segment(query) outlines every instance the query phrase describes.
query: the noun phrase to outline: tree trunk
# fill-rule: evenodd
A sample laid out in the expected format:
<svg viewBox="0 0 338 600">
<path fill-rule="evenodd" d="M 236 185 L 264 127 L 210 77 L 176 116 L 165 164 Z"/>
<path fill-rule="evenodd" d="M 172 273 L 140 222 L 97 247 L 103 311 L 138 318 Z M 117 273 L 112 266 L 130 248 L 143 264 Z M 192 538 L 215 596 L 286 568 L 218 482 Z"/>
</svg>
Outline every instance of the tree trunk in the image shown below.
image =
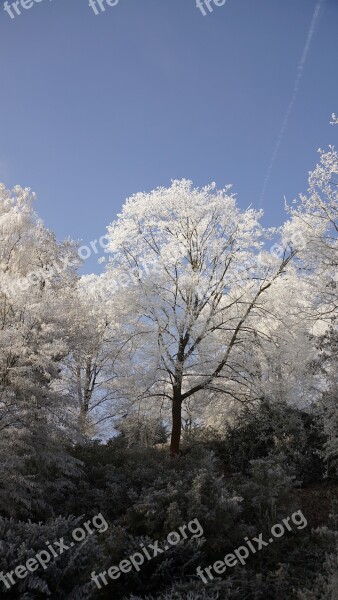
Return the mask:
<svg viewBox="0 0 338 600">
<path fill-rule="evenodd" d="M 83 402 L 82 387 L 81 368 L 79 364 L 78 366 L 77 364 L 76 369 L 77 386 L 78 402 L 79 406 L 80 410 L 81 410 Z"/>
<path fill-rule="evenodd" d="M 174 397 L 172 403 L 172 427 L 171 436 L 170 453 L 172 457 L 179 455 L 182 424 L 181 413 L 182 415 L 182 403 L 181 394 L 174 393 Z"/>
</svg>

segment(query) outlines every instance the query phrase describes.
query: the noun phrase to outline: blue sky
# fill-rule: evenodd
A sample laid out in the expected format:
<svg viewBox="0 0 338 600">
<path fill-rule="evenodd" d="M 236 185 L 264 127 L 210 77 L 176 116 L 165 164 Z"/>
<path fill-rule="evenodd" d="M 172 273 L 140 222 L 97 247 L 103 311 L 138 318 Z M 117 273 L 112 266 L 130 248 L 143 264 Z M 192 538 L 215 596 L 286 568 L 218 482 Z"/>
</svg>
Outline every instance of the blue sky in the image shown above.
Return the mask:
<svg viewBox="0 0 338 600">
<path fill-rule="evenodd" d="M 38 194 L 37 209 L 48 227 L 54 230 L 59 238 L 70 237 L 88 242 L 103 234 L 128 196 L 136 192 L 169 185 L 171 179 L 188 178 L 200 186 L 215 180 L 219 187 L 233 182 L 240 206 L 262 206 L 265 212 L 264 223 L 278 226 L 284 219 L 284 194 L 290 201 L 306 188 L 307 174 L 317 160 L 316 149 L 337 143 L 338 129 L 329 125 L 331 113 L 338 110 L 338 0 L 321 0 L 319 16 L 313 21 L 317 0 L 230 0 L 204 17 L 196 7 L 196 0 L 120 0 L 117 5 L 96 16 L 86 0 L 42 0 L 12 20 L 2 8 L 5 3 L 1 0 L 0 23 L 0 180 L 8 186 L 18 184 L 31 187 Z M 262 189 L 279 138 L 280 142 L 262 200 Z M 87 270 L 96 269 L 94 261 L 88 261 Z"/>
</svg>

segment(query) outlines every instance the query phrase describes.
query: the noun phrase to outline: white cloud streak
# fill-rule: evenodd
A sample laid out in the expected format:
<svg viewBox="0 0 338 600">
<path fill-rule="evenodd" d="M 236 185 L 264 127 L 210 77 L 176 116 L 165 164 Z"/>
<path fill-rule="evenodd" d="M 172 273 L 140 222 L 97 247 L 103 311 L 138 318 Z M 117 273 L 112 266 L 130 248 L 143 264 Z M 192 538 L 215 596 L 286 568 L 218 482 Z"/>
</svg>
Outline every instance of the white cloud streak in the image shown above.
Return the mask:
<svg viewBox="0 0 338 600">
<path fill-rule="evenodd" d="M 261 207 L 264 200 L 267 187 L 269 182 L 273 167 L 277 157 L 279 149 L 283 140 L 292 111 L 295 104 L 303 74 L 304 67 L 310 50 L 311 44 L 316 27 L 322 5 L 325 0 L 318 0 L 313 15 L 305 44 L 302 53 L 297 69 L 297 75 L 295 81 L 291 98 L 280 129 L 279 133 L 270 161 L 264 181 L 260 198 L 259 207 Z"/>
</svg>

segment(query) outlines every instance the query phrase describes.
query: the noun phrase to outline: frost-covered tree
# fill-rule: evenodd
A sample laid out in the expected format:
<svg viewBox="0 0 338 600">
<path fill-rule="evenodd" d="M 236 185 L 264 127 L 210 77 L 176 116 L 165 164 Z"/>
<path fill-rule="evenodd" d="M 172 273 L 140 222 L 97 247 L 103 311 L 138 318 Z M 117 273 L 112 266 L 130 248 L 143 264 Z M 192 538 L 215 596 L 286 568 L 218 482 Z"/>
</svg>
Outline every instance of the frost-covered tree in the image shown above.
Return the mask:
<svg viewBox="0 0 338 600">
<path fill-rule="evenodd" d="M 29 506 L 32 496 L 31 492 L 43 469 L 38 473 L 42 464 L 54 464 L 57 469 L 66 458 L 57 446 L 59 438 L 64 437 L 68 428 L 67 407 L 60 395 L 53 390 L 53 383 L 58 377 L 60 360 L 67 352 L 63 312 L 63 295 L 75 277 L 76 259 L 75 248 L 68 242 L 59 245 L 53 236 L 36 217 L 33 208 L 34 195 L 28 190 L 17 187 L 10 191 L 0 185 L 0 432 L 0 456 L 1 470 L 0 501 L 3 509 L 7 510 L 10 498 L 13 511 L 16 504 Z"/>
<path fill-rule="evenodd" d="M 248 349 L 257 332 L 256 323 L 268 291 L 284 272 L 292 256 L 292 252 L 278 259 L 262 249 L 264 232 L 259 220 L 261 213 L 250 208 L 241 212 L 229 187 L 217 192 L 214 184 L 201 189 L 194 189 L 190 181 L 173 181 L 169 189 L 159 188 L 150 193 L 140 193 L 128 199 L 119 217 L 109 228 L 111 258 L 110 263 L 111 269 L 127 279 L 133 273 L 134 284 L 125 291 L 139 319 L 136 331 L 139 346 L 134 351 L 132 369 L 141 397 L 170 401 L 172 408 L 171 454 L 175 455 L 179 450 L 182 421 L 182 406 L 189 398 L 204 394 L 206 390 L 218 390 L 224 397 L 245 401 L 251 396 L 251 383 L 248 370 Z"/>
<path fill-rule="evenodd" d="M 298 249 L 296 262 L 299 278 L 309 289 L 307 306 L 300 306 L 299 316 L 310 323 L 318 356 L 312 358 L 317 382 L 318 400 L 323 412 L 325 430 L 328 436 L 328 442 L 326 446 L 326 456 L 329 467 L 337 462 L 337 441 L 336 426 L 338 419 L 337 396 L 337 350 L 336 346 L 338 315 L 338 281 L 337 277 L 338 269 L 338 155 L 333 146 L 326 152 L 320 150 L 320 161 L 309 175 L 309 185 L 307 194 L 301 195 L 299 200 L 289 210 L 291 218 L 284 226 L 284 242 Z M 333 124 L 337 121 L 333 114 Z"/>
<path fill-rule="evenodd" d="M 291 219 L 284 225 L 284 241 L 297 248 L 299 269 L 303 277 L 307 277 L 312 289 L 312 310 L 314 319 L 329 322 L 337 319 L 338 309 L 337 281 L 338 261 L 338 154 L 331 146 L 328 152 L 320 151 L 320 161 L 309 176 L 309 186 L 307 195 L 301 195 L 298 203 L 290 208 Z"/>
<path fill-rule="evenodd" d="M 57 386 L 69 400 L 74 399 L 74 415 L 78 423 L 81 439 L 86 439 L 104 432 L 107 427 L 112 428 L 111 420 L 118 412 L 119 396 L 124 393 L 117 375 L 117 364 L 123 364 L 123 352 L 126 337 L 124 325 L 125 313 L 125 301 L 116 297 L 106 276 L 87 275 L 81 277 L 70 291 L 67 301 L 67 337 L 69 352 L 62 362 L 62 376 Z"/>
</svg>

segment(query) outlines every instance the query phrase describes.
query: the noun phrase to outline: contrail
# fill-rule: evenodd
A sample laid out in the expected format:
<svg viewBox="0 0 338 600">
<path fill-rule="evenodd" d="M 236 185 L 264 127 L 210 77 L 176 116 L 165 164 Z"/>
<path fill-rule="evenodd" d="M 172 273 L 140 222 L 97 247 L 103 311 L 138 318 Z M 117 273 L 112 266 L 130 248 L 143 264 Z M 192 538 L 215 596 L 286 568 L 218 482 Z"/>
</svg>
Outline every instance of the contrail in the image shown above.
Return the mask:
<svg viewBox="0 0 338 600">
<path fill-rule="evenodd" d="M 318 0 L 313 15 L 307 37 L 297 69 L 297 75 L 295 81 L 292 95 L 286 112 L 282 124 L 270 162 L 267 171 L 264 181 L 260 198 L 259 207 L 262 205 L 275 161 L 287 127 L 289 119 L 295 103 L 303 74 L 303 70 L 305 65 L 318 19 L 322 5 L 325 0 Z"/>
</svg>

